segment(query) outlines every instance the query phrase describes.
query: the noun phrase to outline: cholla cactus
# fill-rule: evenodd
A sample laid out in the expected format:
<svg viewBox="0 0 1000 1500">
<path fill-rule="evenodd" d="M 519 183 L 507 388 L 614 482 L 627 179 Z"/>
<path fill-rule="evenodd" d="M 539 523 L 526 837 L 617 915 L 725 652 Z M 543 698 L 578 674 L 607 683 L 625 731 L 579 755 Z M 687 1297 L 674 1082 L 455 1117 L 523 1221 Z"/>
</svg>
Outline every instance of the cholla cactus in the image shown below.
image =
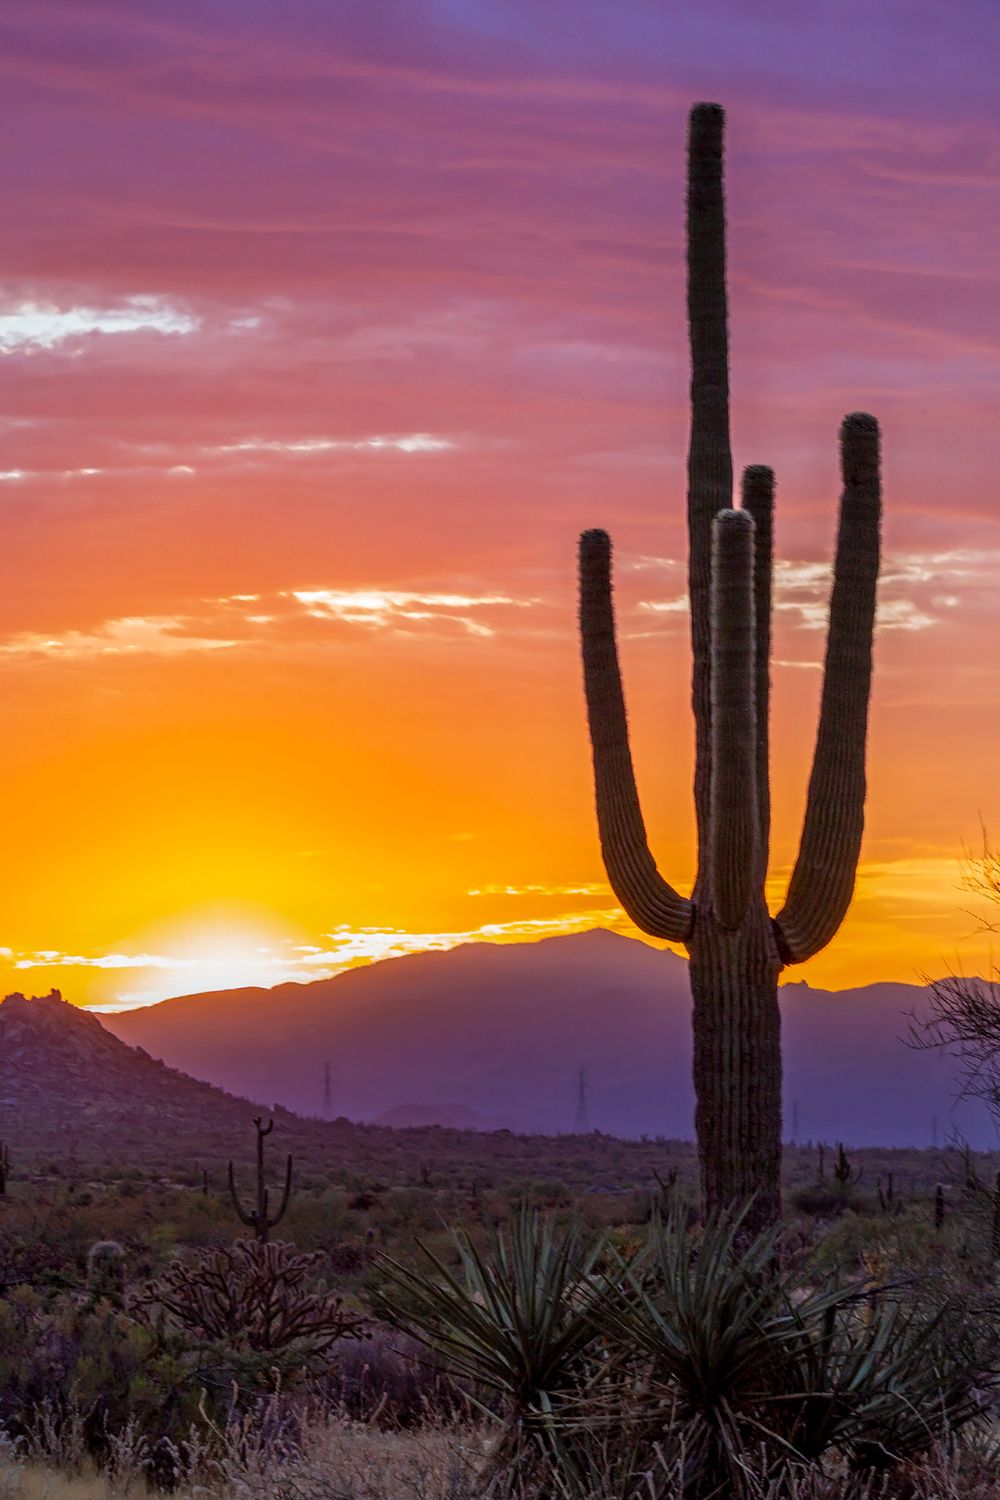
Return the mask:
<svg viewBox="0 0 1000 1500">
<path fill-rule="evenodd" d="M 644 932 L 688 947 L 693 1003 L 696 1122 L 704 1196 L 708 1210 L 725 1210 L 755 1197 L 746 1228 L 769 1222 L 780 1213 L 781 1063 L 777 977 L 783 966 L 809 959 L 836 933 L 851 900 L 863 825 L 866 737 L 880 529 L 879 438 L 875 418 L 859 412 L 844 418 L 840 435 L 843 488 L 818 736 L 799 853 L 782 910 L 772 920 L 764 899 L 769 833 L 769 670 L 771 622 L 773 473 L 760 465 L 743 471 L 741 508 L 733 510 L 733 467 L 730 449 L 722 109 L 702 103 L 690 115 L 688 198 L 688 309 L 692 363 L 688 501 L 689 567 L 696 759 L 694 790 L 699 852 L 698 872 L 691 898 L 682 896 L 661 876 L 650 853 L 633 770 L 615 635 L 609 536 L 602 530 L 585 531 L 581 539 L 581 634 L 601 845 L 610 883 L 629 916 Z"/>
<path fill-rule="evenodd" d="M 287 1155 L 285 1177 L 282 1196 L 277 1212 L 273 1215 L 269 1215 L 269 1194 L 264 1182 L 264 1139 L 273 1131 L 274 1123 L 272 1118 L 265 1127 L 262 1117 L 255 1117 L 253 1122 L 256 1130 L 256 1205 L 253 1210 L 244 1210 L 237 1194 L 232 1160 L 228 1165 L 228 1186 L 234 1208 L 242 1223 L 253 1229 L 259 1243 L 267 1243 L 271 1231 L 283 1219 L 290 1198 L 293 1160 L 291 1154 Z"/>
<path fill-rule="evenodd" d="M 325 1260 L 321 1253 L 304 1254 L 285 1242 L 265 1244 L 257 1240 L 200 1251 L 189 1258 L 175 1261 L 157 1281 L 149 1283 L 130 1305 L 140 1321 L 156 1324 L 164 1315 L 179 1328 L 201 1340 L 220 1344 L 234 1351 L 270 1355 L 296 1353 L 303 1357 L 323 1356 L 341 1338 L 359 1335 L 365 1320 L 345 1309 L 340 1298 L 313 1284 Z"/>
</svg>

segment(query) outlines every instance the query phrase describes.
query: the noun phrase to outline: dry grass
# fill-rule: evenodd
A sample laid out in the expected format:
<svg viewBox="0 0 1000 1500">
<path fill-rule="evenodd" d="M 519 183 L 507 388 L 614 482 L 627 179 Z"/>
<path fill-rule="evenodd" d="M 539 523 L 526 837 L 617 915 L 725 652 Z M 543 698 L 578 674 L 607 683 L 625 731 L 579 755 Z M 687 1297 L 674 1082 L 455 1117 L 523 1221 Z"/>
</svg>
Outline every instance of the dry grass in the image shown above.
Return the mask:
<svg viewBox="0 0 1000 1500">
<path fill-rule="evenodd" d="M 190 1472 L 173 1493 L 174 1500 L 482 1500 L 475 1476 L 482 1465 L 488 1442 L 478 1430 L 433 1422 L 419 1429 L 387 1431 L 337 1417 L 309 1428 L 299 1455 L 278 1462 L 269 1443 L 250 1426 L 231 1428 L 212 1458 L 198 1446 L 188 1454 Z M 962 1458 L 933 1456 L 908 1472 L 902 1489 L 877 1479 L 860 1489 L 833 1475 L 814 1473 L 759 1489 L 759 1500 L 891 1500 L 905 1492 L 909 1500 L 995 1500 L 1000 1493 L 994 1450 L 987 1464 L 970 1452 Z M 140 1460 L 131 1470 L 120 1460 L 117 1474 L 97 1474 L 85 1463 L 78 1473 L 68 1473 L 35 1461 L 22 1462 L 12 1450 L 0 1448 L 0 1500 L 162 1500 L 162 1495 L 145 1481 Z M 681 1491 L 664 1472 L 635 1485 L 634 1500 L 680 1500 Z M 616 1491 L 602 1489 L 588 1495 L 566 1491 L 559 1500 L 622 1500 Z M 518 1500 L 535 1500 L 525 1492 Z"/>
<path fill-rule="evenodd" d="M 343 1419 L 332 1419 L 307 1429 L 299 1454 L 277 1460 L 271 1442 L 248 1424 L 231 1428 L 211 1455 L 198 1444 L 183 1455 L 188 1472 L 174 1493 L 174 1500 L 471 1500 L 475 1492 L 474 1476 L 484 1457 L 485 1443 L 475 1431 L 433 1423 L 417 1429 L 388 1431 Z M 96 1473 L 86 1460 L 75 1473 L 34 1461 L 22 1461 L 9 1449 L 0 1456 L 0 1500 L 150 1500 L 157 1494 L 144 1477 L 147 1460 L 141 1449 L 129 1460 L 120 1454 L 110 1473 Z"/>
</svg>

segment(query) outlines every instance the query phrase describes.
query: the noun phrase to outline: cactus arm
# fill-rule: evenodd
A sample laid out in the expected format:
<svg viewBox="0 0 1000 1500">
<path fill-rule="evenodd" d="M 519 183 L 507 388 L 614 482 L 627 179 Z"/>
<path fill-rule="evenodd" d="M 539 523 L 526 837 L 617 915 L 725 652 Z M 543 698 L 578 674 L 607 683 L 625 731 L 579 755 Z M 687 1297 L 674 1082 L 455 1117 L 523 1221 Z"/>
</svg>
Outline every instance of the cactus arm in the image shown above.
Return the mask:
<svg viewBox="0 0 1000 1500">
<path fill-rule="evenodd" d="M 758 816 L 756 786 L 757 741 L 755 708 L 754 523 L 747 510 L 721 510 L 713 524 L 711 615 L 712 629 L 711 685 L 711 779 L 709 873 L 714 916 L 727 931 L 739 927 L 749 910 L 757 873 Z"/>
<path fill-rule="evenodd" d="M 693 919 L 691 902 L 678 894 L 660 875 L 650 852 L 636 787 L 616 643 L 611 575 L 611 543 L 606 531 L 585 531 L 580 542 L 580 617 L 584 670 L 584 681 L 592 749 L 598 822 L 603 857 L 612 889 L 631 919 L 647 934 L 673 941 L 683 941 L 689 935 Z"/>
<path fill-rule="evenodd" d="M 240 1221 L 249 1227 L 255 1227 L 255 1217 L 244 1210 L 239 1200 L 235 1184 L 233 1164 L 230 1160 L 228 1167 L 228 1187 L 234 1209 Z"/>
<path fill-rule="evenodd" d="M 755 704 L 757 749 L 756 780 L 758 815 L 758 872 L 761 882 L 767 876 L 770 824 L 769 728 L 773 544 L 774 475 L 771 469 L 761 465 L 753 465 L 744 470 L 742 478 L 742 508 L 749 512 L 754 522 L 754 599 L 755 621 Z"/>
<path fill-rule="evenodd" d="M 865 759 L 880 540 L 879 434 L 876 419 L 862 412 L 847 416 L 840 427 L 843 486 L 819 726 L 802 836 L 785 903 L 775 923 L 785 962 L 802 962 L 823 948 L 835 934 L 851 901 L 862 835 L 866 786 Z"/>
<path fill-rule="evenodd" d="M 730 441 L 725 225 L 723 186 L 723 149 L 724 113 L 717 104 L 696 104 L 689 119 L 687 210 L 687 301 L 691 362 L 691 422 L 688 461 L 689 588 L 693 661 L 692 698 L 696 734 L 695 801 L 700 848 L 707 848 L 711 777 L 710 752 L 711 741 L 710 622 L 712 523 L 717 513 L 733 504 L 733 470 Z"/>
</svg>

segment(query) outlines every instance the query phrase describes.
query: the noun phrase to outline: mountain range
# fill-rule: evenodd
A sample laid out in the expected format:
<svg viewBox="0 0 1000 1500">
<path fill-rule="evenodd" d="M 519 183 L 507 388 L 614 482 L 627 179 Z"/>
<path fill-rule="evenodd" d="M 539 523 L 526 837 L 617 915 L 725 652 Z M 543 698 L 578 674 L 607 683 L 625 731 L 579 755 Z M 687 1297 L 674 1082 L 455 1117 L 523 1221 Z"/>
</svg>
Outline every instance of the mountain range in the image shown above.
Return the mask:
<svg viewBox="0 0 1000 1500">
<path fill-rule="evenodd" d="M 96 1015 L 77 1008 L 53 992 L 37 999 L 14 994 L 0 1002 L 0 1140 L 9 1154 L 15 1180 L 62 1178 L 71 1194 L 97 1174 L 102 1181 L 117 1177 L 131 1195 L 136 1180 L 167 1178 L 223 1193 L 227 1161 L 233 1160 L 241 1184 L 248 1189 L 253 1167 L 253 1117 L 262 1113 L 274 1117 L 275 1131 L 266 1153 L 268 1176 L 278 1182 L 285 1151 L 294 1155 L 294 1180 L 299 1187 L 437 1188 L 463 1195 L 475 1189 L 535 1182 L 545 1192 L 651 1190 L 659 1174 L 675 1168 L 690 1181 L 696 1164 L 693 1145 L 681 1142 L 621 1140 L 596 1132 L 568 1137 L 515 1134 L 500 1126 L 495 1134 L 469 1128 L 476 1113 L 460 1114 L 453 1127 L 431 1121 L 435 1109 L 402 1110 L 397 1126 L 310 1118 L 232 1095 L 170 1067 L 109 1033 Z"/>
<path fill-rule="evenodd" d="M 483 943 L 391 959 L 317 982 L 189 995 L 102 1018 L 109 1031 L 183 1071 L 245 1097 L 273 1100 L 303 1115 L 327 1113 L 323 1075 L 330 1062 L 332 1114 L 368 1122 L 559 1133 L 575 1129 L 582 1071 L 587 1125 L 612 1135 L 692 1136 L 691 1045 L 686 961 L 605 929 L 528 943 L 495 945 Z M 887 982 L 835 993 L 794 982 L 781 987 L 785 1060 L 786 1137 L 889 1146 L 927 1146 L 959 1129 L 978 1148 L 995 1147 L 995 1134 L 982 1112 L 957 1101 L 954 1060 L 905 1046 L 908 1017 L 926 1001 L 921 987 Z"/>
</svg>

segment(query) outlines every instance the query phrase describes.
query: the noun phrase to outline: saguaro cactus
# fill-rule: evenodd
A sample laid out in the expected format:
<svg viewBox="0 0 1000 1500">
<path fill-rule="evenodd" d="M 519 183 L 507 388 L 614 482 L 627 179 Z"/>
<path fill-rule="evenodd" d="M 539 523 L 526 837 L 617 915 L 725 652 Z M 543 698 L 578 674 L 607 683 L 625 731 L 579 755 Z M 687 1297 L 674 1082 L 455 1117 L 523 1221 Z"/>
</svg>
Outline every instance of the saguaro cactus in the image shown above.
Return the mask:
<svg viewBox="0 0 1000 1500">
<path fill-rule="evenodd" d="M 629 916 L 644 932 L 688 947 L 693 1004 L 696 1122 L 704 1200 L 711 1211 L 754 1199 L 747 1227 L 772 1221 L 780 1212 L 781 1064 L 777 978 L 783 966 L 813 957 L 835 935 L 851 900 L 863 825 L 867 723 L 880 532 L 879 433 L 875 418 L 858 412 L 843 419 L 840 438 L 843 485 L 819 726 L 799 851 L 782 911 L 772 920 L 764 896 L 769 834 L 769 674 L 774 480 L 771 469 L 754 465 L 743 472 L 741 506 L 734 510 L 730 439 L 723 175 L 723 112 L 717 104 L 698 104 L 690 114 L 688 172 L 688 313 L 691 353 L 691 422 L 688 467 L 689 584 L 696 753 L 694 788 L 699 857 L 693 894 L 684 898 L 660 875 L 650 852 L 633 770 L 614 626 L 610 539 L 604 530 L 586 531 L 580 539 L 582 649 L 601 845 L 610 883 Z"/>
<path fill-rule="evenodd" d="M 282 1196 L 278 1210 L 272 1217 L 269 1213 L 269 1194 L 264 1182 L 264 1139 L 273 1131 L 274 1123 L 272 1118 L 265 1127 L 262 1117 L 255 1117 L 253 1122 L 256 1130 L 256 1205 L 253 1210 L 244 1210 L 237 1194 L 232 1160 L 228 1165 L 228 1182 L 231 1199 L 235 1210 L 242 1223 L 253 1229 L 256 1239 L 261 1243 L 267 1243 L 270 1232 L 282 1219 L 287 1209 L 291 1190 L 293 1160 L 291 1154 L 287 1155 L 285 1177 Z"/>
</svg>

